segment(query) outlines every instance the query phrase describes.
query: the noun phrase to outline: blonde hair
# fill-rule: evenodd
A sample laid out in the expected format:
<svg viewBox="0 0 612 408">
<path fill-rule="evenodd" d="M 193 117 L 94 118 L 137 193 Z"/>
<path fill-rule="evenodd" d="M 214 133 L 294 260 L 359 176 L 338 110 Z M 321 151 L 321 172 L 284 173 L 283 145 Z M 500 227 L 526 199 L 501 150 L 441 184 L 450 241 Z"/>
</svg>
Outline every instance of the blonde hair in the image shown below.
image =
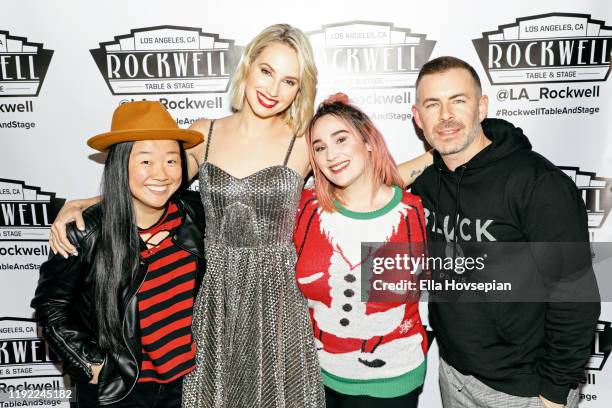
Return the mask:
<svg viewBox="0 0 612 408">
<path fill-rule="evenodd" d="M 243 108 L 245 97 L 245 85 L 252 63 L 269 44 L 280 43 L 288 45 L 296 52 L 300 69 L 299 88 L 294 100 L 288 108 L 281 114 L 284 120 L 292 129 L 294 133 L 299 136 L 303 135 L 313 114 L 316 91 L 317 73 L 311 46 L 307 38 L 302 31 L 287 24 L 276 24 L 266 28 L 253 39 L 247 46 L 232 78 L 229 95 L 232 107 L 235 111 L 239 111 Z"/>
</svg>

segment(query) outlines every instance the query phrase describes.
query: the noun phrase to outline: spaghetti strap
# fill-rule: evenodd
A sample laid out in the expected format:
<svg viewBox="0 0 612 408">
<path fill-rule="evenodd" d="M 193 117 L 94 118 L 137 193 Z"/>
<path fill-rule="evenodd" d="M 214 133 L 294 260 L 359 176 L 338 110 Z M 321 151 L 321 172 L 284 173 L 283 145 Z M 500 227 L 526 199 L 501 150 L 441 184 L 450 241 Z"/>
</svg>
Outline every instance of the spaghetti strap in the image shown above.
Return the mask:
<svg viewBox="0 0 612 408">
<path fill-rule="evenodd" d="M 293 137 L 291 141 L 287 152 L 284 161 L 283 166 L 287 166 L 288 161 L 294 145 L 296 139 L 296 135 L 293 135 Z"/>
<path fill-rule="evenodd" d="M 211 120 L 211 121 L 208 133 L 206 147 L 205 152 L 204 163 L 207 162 L 208 155 L 209 151 L 209 148 L 212 136 L 213 128 L 215 121 L 216 120 Z"/>
</svg>

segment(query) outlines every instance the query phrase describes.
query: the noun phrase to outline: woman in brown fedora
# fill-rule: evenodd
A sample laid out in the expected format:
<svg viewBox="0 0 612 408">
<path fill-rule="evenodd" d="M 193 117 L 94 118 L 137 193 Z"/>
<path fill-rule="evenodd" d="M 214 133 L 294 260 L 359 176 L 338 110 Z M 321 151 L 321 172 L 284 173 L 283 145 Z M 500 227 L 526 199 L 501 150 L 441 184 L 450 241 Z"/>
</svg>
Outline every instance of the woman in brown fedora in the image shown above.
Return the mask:
<svg viewBox="0 0 612 408">
<path fill-rule="evenodd" d="M 300 30 L 284 24 L 267 27 L 248 44 L 232 80 L 230 98 L 235 114 L 216 121 L 200 120 L 191 127 L 207 134 L 206 141 L 188 151 L 189 177 L 199 176 L 200 192 L 206 215 L 206 235 L 205 242 L 208 270 L 196 302 L 193 329 L 197 344 L 197 368 L 186 379 L 183 407 L 283 407 L 312 408 L 324 406 L 324 396 L 306 301 L 297 288 L 294 275 L 296 255 L 292 242 L 293 227 L 304 179 L 310 171 L 307 144 L 302 136 L 313 113 L 317 73 L 309 41 Z M 80 220 L 80 210 L 92 202 L 85 200 L 71 203 L 59 216 L 52 229 L 52 248 L 66 254 L 74 250 L 64 239 L 62 229 L 67 220 Z M 426 165 L 430 158 L 424 157 L 403 167 L 407 180 L 412 169 Z"/>
<path fill-rule="evenodd" d="M 101 202 L 83 212 L 86 228 L 79 231 L 72 223 L 67 230 L 71 241 L 78 249 L 78 255 L 66 258 L 56 253 L 41 266 L 39 283 L 32 304 L 46 341 L 61 359 L 64 371 L 76 386 L 76 406 L 81 407 L 181 407 L 182 378 L 195 367 L 195 348 L 191 328 L 194 298 L 204 270 L 202 231 L 203 210 L 197 193 L 183 191 L 186 183 L 185 149 L 202 142 L 202 134 L 193 130 L 182 130 L 159 102 L 133 102 L 120 106 L 114 113 L 111 131 L 91 138 L 88 143 L 91 148 L 108 153 L 103 174 Z"/>
</svg>

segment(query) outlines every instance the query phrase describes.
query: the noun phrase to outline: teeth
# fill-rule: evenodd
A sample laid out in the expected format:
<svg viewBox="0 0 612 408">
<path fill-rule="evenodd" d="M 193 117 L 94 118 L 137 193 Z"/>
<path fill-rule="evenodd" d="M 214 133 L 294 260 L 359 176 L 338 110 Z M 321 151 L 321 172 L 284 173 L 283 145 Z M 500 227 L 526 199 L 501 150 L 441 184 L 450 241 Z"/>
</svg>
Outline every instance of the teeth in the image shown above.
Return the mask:
<svg viewBox="0 0 612 408">
<path fill-rule="evenodd" d="M 329 167 L 334 171 L 338 171 L 348 166 L 349 162 L 347 160 L 336 165 Z"/>
<path fill-rule="evenodd" d="M 163 192 L 167 190 L 167 186 L 157 186 L 149 185 L 145 187 L 149 188 L 151 190 L 158 192 Z"/>
<path fill-rule="evenodd" d="M 271 105 L 276 104 L 276 101 L 268 99 L 264 95 L 260 93 L 259 95 L 263 102 L 267 104 L 267 105 Z"/>
</svg>

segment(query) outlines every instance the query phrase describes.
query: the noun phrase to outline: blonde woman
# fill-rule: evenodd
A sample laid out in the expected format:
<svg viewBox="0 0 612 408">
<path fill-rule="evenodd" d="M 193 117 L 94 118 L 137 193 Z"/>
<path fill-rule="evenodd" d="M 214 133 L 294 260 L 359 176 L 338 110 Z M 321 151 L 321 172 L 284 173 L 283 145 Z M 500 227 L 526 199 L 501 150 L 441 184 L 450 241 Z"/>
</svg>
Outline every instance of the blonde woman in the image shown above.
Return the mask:
<svg viewBox="0 0 612 408">
<path fill-rule="evenodd" d="M 188 150 L 189 177 L 199 176 L 201 197 L 205 208 L 207 272 L 195 305 L 193 330 L 197 345 L 197 367 L 185 380 L 183 407 L 324 407 L 324 396 L 306 301 L 296 286 L 294 271 L 296 256 L 292 241 L 293 227 L 304 179 L 310 171 L 308 148 L 303 135 L 313 112 L 317 72 L 309 42 L 300 30 L 283 23 L 266 28 L 248 44 L 232 81 L 230 98 L 235 114 L 215 121 L 201 120 L 191 126 L 206 135 L 204 143 Z M 74 219 L 81 226 L 80 210 L 95 200 L 72 201 L 61 213 L 52 228 L 51 246 L 65 255 L 75 249 L 64 239 L 63 224 Z M 431 161 L 430 155 L 425 155 L 402 166 L 407 180 Z"/>
<path fill-rule="evenodd" d="M 198 343 L 197 360 L 199 365 L 185 381 L 184 407 L 323 407 L 324 399 L 316 354 L 305 300 L 297 288 L 294 277 L 295 253 L 291 240 L 296 210 L 305 177 L 308 172 L 308 153 L 302 135 L 312 114 L 317 74 L 309 44 L 301 31 L 286 25 L 276 25 L 266 29 L 250 42 L 232 80 L 231 102 L 236 113 L 220 120 L 199 122 L 193 126 L 207 134 L 206 142 L 191 152 L 190 169 L 199 169 L 200 190 L 206 216 L 206 246 L 207 270 L 197 302 L 193 328 Z"/>
</svg>

